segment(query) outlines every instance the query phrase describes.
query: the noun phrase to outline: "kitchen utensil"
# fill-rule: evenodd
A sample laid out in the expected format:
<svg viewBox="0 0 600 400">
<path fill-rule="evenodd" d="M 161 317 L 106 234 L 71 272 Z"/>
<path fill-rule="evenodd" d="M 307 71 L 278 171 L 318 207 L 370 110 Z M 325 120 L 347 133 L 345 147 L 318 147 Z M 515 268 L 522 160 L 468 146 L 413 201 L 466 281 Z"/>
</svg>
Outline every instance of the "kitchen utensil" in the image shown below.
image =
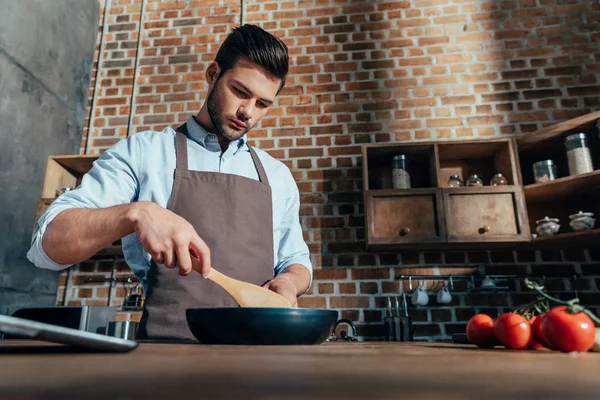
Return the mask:
<svg viewBox="0 0 600 400">
<path fill-rule="evenodd" d="M 137 342 L 79 330 L 10 316 L 0 315 L 0 332 L 16 337 L 28 339 L 32 339 L 64 344 L 85 350 L 109 352 L 127 352 L 132 350 L 139 346 Z"/>
<path fill-rule="evenodd" d="M 334 310 L 328 310 L 301 308 L 256 308 L 240 307 L 234 308 L 225 307 L 221 308 L 195 308 L 186 310 L 186 317 L 190 330 L 199 341 L 204 344 L 268 345 L 303 345 L 320 344 L 328 338 L 333 330 L 337 320 L 338 312 Z"/>
<path fill-rule="evenodd" d="M 230 294 L 241 307 L 250 307 L 259 308 L 263 307 L 278 308 L 290 308 L 291 306 L 288 300 L 282 296 L 268 289 L 256 285 L 231 278 L 221 273 L 215 269 L 211 268 L 208 278 L 220 286 Z M 191 253 L 190 254 L 192 261 L 192 269 L 197 272 L 201 272 L 201 261 Z"/>
<path fill-rule="evenodd" d="M 402 321 L 402 341 L 413 341 L 412 330 L 412 322 L 409 316 L 408 312 L 407 297 L 405 291 L 402 294 L 402 300 L 404 311 L 404 317 Z"/>
<path fill-rule="evenodd" d="M 587 137 L 585 133 L 578 133 L 566 137 L 565 142 L 568 163 L 569 173 L 571 176 L 580 174 L 589 173 L 594 170 Z"/>
<path fill-rule="evenodd" d="M 394 296 L 394 305 L 392 308 L 392 302 L 391 297 L 387 297 L 387 307 L 385 320 L 386 324 L 388 341 L 402 341 L 402 327 L 401 314 L 398 299 Z"/>
<path fill-rule="evenodd" d="M 395 336 L 394 333 L 393 315 L 391 299 L 390 297 L 387 297 L 387 303 L 386 314 L 385 319 L 384 317 L 387 333 L 387 337 L 388 341 L 393 341 Z"/>
<path fill-rule="evenodd" d="M 402 334 L 403 336 L 402 327 L 402 320 L 398 298 L 399 297 L 394 297 L 394 307 L 395 315 L 393 319 L 394 327 L 394 340 L 397 341 L 402 341 Z"/>
<path fill-rule="evenodd" d="M 417 289 L 413 291 L 411 298 L 412 302 L 413 305 L 418 306 L 424 306 L 428 304 L 428 300 L 429 300 L 427 293 L 423 290 L 423 286 L 422 285 L 417 288 Z"/>
<path fill-rule="evenodd" d="M 438 291 L 437 298 L 437 302 L 440 304 L 448 304 L 452 301 L 452 297 L 447 286 L 447 282 L 444 282 L 444 286 Z"/>
<path fill-rule="evenodd" d="M 508 185 L 508 181 L 507 180 L 502 174 L 503 173 L 498 173 L 494 175 L 490 182 L 490 186 L 504 186 Z"/>
<path fill-rule="evenodd" d="M 560 227 L 558 223 L 560 219 L 554 218 L 550 218 L 546 216 L 544 219 L 538 220 L 536 222 L 537 226 L 536 231 L 539 236 L 550 236 L 555 234 L 559 231 Z"/>
<path fill-rule="evenodd" d="M 332 335 L 326 340 L 329 341 L 358 341 L 357 336 L 357 332 L 356 328 L 354 324 L 351 320 L 347 319 L 341 319 L 336 322 L 333 331 Z M 337 330 L 337 325 L 344 324 L 348 325 L 347 331 L 341 330 L 340 336 L 336 336 L 335 333 Z M 352 334 L 349 334 L 350 329 L 352 332 Z"/>
<path fill-rule="evenodd" d="M 479 187 L 483 186 L 483 182 L 479 176 L 475 174 L 474 174 L 470 176 L 466 183 L 466 186 L 471 187 Z"/>
<path fill-rule="evenodd" d="M 107 336 L 117 337 L 123 339 L 131 340 L 135 340 L 137 329 L 140 323 L 132 321 L 112 321 L 108 323 L 107 330 Z"/>
<path fill-rule="evenodd" d="M 488 277 L 485 277 L 482 281 L 480 285 L 481 289 L 494 289 L 496 288 L 496 284 L 495 281 Z"/>
<path fill-rule="evenodd" d="M 586 230 L 593 229 L 595 224 L 595 219 L 593 218 L 594 214 L 589 212 L 584 212 L 580 211 L 577 213 L 569 216 L 570 220 L 569 224 L 574 231 L 581 231 Z"/>
<path fill-rule="evenodd" d="M 449 187 L 463 187 L 464 185 L 463 181 L 462 181 L 458 175 L 451 175 L 448 180 L 447 185 Z"/>
<path fill-rule="evenodd" d="M 400 154 L 393 157 L 392 162 L 392 187 L 395 189 L 410 189 L 411 187 L 410 175 L 407 168 L 407 158 L 405 154 Z"/>
<path fill-rule="evenodd" d="M 46 306 L 26 307 L 14 305 L 10 307 L 6 315 L 33 321 L 100 334 L 106 334 L 106 329 L 108 322 L 116 320 L 117 307 L 101 306 Z M 9 336 L 5 334 L 5 339 Z"/>
<path fill-rule="evenodd" d="M 551 181 L 557 179 L 558 175 L 557 168 L 554 164 L 553 160 L 543 160 L 533 164 L 533 168 L 534 178 L 536 183 L 543 183 Z"/>
<path fill-rule="evenodd" d="M 143 295 L 139 292 L 141 288 L 141 284 L 136 284 L 132 289 L 131 287 L 128 294 L 123 303 L 123 310 L 142 310 L 143 308 L 144 300 Z"/>
</svg>

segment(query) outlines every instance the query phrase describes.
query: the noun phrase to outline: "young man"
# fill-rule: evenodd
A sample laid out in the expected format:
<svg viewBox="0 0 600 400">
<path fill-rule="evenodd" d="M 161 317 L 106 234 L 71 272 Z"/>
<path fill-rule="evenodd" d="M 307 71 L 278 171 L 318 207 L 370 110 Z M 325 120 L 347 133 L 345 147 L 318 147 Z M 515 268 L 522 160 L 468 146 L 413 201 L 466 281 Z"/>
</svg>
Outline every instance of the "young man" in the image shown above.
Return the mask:
<svg viewBox="0 0 600 400">
<path fill-rule="evenodd" d="M 299 195 L 297 186 L 288 168 L 265 152 L 249 146 L 246 135 L 266 113 L 284 84 L 288 69 L 287 47 L 282 41 L 257 26 L 245 25 L 230 33 L 205 73 L 209 88 L 208 96 L 199 113 L 177 129 L 167 128 L 161 132 L 149 131 L 136 134 L 124 139 L 102 154 L 77 189 L 63 194 L 47 210 L 37 223 L 28 257 L 37 267 L 60 270 L 85 260 L 107 245 L 121 238 L 126 262 L 140 279 L 146 291 L 146 304 L 137 337 L 155 339 L 194 339 L 185 320 L 185 309 L 200 307 L 236 307 L 236 303 L 224 290 L 206 278 L 212 265 L 221 272 L 234 278 L 264 286 L 285 297 L 295 306 L 297 297 L 309 288 L 312 276 L 312 266 L 299 222 Z M 201 274 L 191 272 L 190 250 L 199 255 L 202 263 Z"/>
</svg>

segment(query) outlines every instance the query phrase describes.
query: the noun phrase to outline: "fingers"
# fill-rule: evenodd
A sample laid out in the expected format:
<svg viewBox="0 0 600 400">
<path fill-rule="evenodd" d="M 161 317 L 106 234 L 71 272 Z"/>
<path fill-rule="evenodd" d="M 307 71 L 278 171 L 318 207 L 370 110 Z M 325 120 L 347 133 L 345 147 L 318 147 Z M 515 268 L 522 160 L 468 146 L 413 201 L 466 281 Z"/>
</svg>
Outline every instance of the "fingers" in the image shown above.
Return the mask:
<svg viewBox="0 0 600 400">
<path fill-rule="evenodd" d="M 183 276 L 188 275 L 192 270 L 192 261 L 190 256 L 189 247 L 188 243 L 182 244 L 177 245 L 176 249 L 176 253 L 179 266 L 179 274 Z"/>
<path fill-rule="evenodd" d="M 210 272 L 211 266 L 211 259 L 210 250 L 204 241 L 198 236 L 192 236 L 191 241 L 189 248 L 189 251 L 197 257 L 201 261 L 200 272 L 203 278 L 207 278 Z"/>
<path fill-rule="evenodd" d="M 164 260 L 162 252 L 151 252 L 151 256 L 155 263 L 159 265 L 163 265 Z"/>
<path fill-rule="evenodd" d="M 175 265 L 175 258 L 172 250 L 168 249 L 161 254 L 163 254 L 164 264 L 167 268 L 172 269 Z"/>
</svg>

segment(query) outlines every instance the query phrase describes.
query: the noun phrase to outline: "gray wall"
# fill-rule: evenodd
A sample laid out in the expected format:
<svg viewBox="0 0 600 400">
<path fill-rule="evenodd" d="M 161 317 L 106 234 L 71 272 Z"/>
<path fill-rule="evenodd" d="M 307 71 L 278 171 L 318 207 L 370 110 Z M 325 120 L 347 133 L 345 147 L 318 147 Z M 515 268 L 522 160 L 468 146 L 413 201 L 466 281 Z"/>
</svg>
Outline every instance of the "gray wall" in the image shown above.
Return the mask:
<svg viewBox="0 0 600 400">
<path fill-rule="evenodd" d="M 58 154 L 78 154 L 81 141 L 99 17 L 99 0 L 0 0 L 0 314 L 10 305 L 54 305 L 58 281 L 57 272 L 35 268 L 25 257 L 30 243 L 38 200 L 40 196 L 48 156 Z"/>
</svg>

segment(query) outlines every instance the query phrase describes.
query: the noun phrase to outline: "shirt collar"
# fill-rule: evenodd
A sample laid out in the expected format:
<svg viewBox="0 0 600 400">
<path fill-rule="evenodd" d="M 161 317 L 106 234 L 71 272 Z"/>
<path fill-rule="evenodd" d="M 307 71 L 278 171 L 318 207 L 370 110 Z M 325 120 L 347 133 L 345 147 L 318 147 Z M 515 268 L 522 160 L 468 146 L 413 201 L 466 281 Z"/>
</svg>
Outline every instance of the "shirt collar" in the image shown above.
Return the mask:
<svg viewBox="0 0 600 400">
<path fill-rule="evenodd" d="M 197 122 L 193 116 L 190 116 L 186 122 L 188 131 L 188 134 L 190 138 L 204 147 L 207 148 L 207 141 L 214 139 L 215 135 L 209 132 L 205 129 Z M 247 134 L 245 134 L 239 139 L 231 143 L 230 146 L 236 148 L 235 152 L 237 153 L 238 151 L 243 149 L 247 149 Z"/>
</svg>

